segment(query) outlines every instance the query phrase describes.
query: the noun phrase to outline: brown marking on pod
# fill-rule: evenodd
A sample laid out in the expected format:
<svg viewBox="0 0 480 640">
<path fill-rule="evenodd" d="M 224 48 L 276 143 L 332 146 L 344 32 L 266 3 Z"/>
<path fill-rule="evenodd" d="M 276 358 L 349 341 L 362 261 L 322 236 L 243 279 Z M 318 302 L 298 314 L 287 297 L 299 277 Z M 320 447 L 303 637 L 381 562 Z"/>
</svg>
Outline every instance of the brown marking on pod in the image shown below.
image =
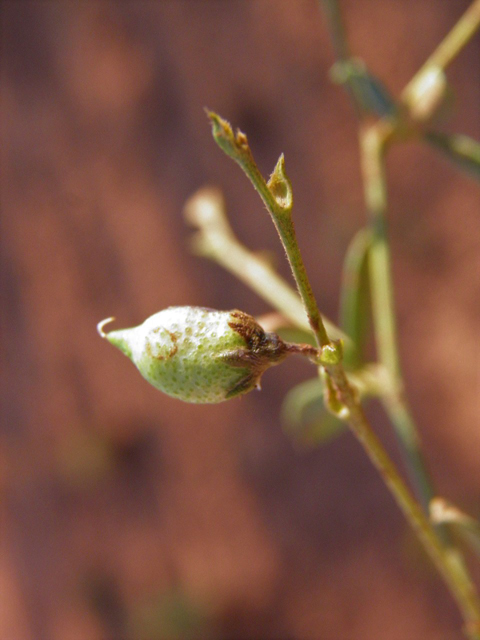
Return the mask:
<svg viewBox="0 0 480 640">
<path fill-rule="evenodd" d="M 162 330 L 165 330 L 169 334 L 172 341 L 172 346 L 169 352 L 165 355 L 154 355 L 152 351 L 152 346 L 150 341 L 146 340 L 145 348 L 149 357 L 154 358 L 158 360 L 166 360 L 171 358 L 177 353 L 178 349 L 178 343 L 177 345 L 178 338 L 177 334 L 161 327 L 158 327 L 154 329 L 153 328 L 152 333 L 158 333 Z"/>
</svg>

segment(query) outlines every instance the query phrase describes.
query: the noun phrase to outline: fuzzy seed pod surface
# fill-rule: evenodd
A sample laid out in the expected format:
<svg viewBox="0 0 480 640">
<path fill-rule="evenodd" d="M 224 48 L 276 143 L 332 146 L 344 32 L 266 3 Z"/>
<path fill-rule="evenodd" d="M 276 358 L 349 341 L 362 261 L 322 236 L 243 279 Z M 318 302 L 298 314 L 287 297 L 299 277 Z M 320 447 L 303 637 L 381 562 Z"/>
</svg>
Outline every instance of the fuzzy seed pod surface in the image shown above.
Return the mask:
<svg viewBox="0 0 480 640">
<path fill-rule="evenodd" d="M 267 368 L 282 361 L 286 355 L 286 345 L 275 333 L 266 333 L 250 315 L 240 311 L 218 311 L 200 307 L 169 307 L 153 315 L 136 327 L 104 333 L 102 328 L 108 321 L 103 321 L 98 327 L 99 333 L 131 359 L 145 379 L 164 393 L 189 403 L 217 403 L 247 392 L 258 386 L 261 375 Z"/>
</svg>

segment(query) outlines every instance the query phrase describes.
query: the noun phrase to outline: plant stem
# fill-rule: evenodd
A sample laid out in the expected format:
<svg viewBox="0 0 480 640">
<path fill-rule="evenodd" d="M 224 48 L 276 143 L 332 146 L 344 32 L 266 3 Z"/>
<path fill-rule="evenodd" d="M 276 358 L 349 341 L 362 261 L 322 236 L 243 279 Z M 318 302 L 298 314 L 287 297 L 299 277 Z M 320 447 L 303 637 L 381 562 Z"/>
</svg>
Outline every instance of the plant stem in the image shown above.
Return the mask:
<svg viewBox="0 0 480 640">
<path fill-rule="evenodd" d="M 369 265 L 373 315 L 379 360 L 386 368 L 392 377 L 393 382 L 400 378 L 400 368 L 396 344 L 396 328 L 391 276 L 390 253 L 387 238 L 385 217 L 387 200 L 384 157 L 384 139 L 382 129 L 375 125 L 371 125 L 360 128 L 360 141 L 361 163 L 364 185 L 364 192 L 371 232 L 371 243 L 369 253 Z"/>
<path fill-rule="evenodd" d="M 475 0 L 468 8 L 455 25 L 404 88 L 401 94 L 401 101 L 407 109 L 403 118 L 398 121 L 396 133 L 400 133 L 404 138 L 425 136 L 425 126 L 439 110 L 446 97 L 448 88 L 445 72 L 446 68 L 462 50 L 480 27 L 480 0 Z M 465 168 L 469 163 L 462 162 Z M 449 153 L 452 158 L 455 154 Z"/>
<path fill-rule="evenodd" d="M 326 332 L 301 255 L 299 251 L 291 211 L 293 204 L 293 199 L 291 183 L 285 171 L 285 165 L 283 153 L 280 157 L 268 181 L 264 179 L 256 163 L 249 147 L 246 135 L 238 130 L 234 133 L 231 125 L 217 114 L 207 110 L 207 114 L 211 122 L 213 137 L 222 150 L 240 166 L 250 180 L 262 199 L 270 215 L 284 247 L 305 309 L 312 332 L 319 347 L 327 346 L 330 342 Z"/>
<path fill-rule="evenodd" d="M 327 22 L 327 26 L 334 51 L 335 56 L 337 63 L 347 63 L 351 58 L 351 54 L 345 29 L 341 11 L 338 0 L 318 0 L 321 6 Z M 345 84 L 345 88 L 349 96 L 357 117 L 361 120 L 363 112 L 351 84 L 347 81 Z"/>
<path fill-rule="evenodd" d="M 341 11 L 337 0 L 319 0 L 320 4 L 322 5 L 335 54 L 337 61 L 343 62 L 349 59 L 351 56 L 345 32 Z"/>
<path fill-rule="evenodd" d="M 475 179 L 480 180 L 480 143 L 467 136 L 459 134 L 449 134 L 429 130 L 424 133 L 423 140 L 442 153 L 445 157 L 464 171 L 471 174 Z"/>
<path fill-rule="evenodd" d="M 318 319 L 320 330 L 315 334 L 321 351 L 320 361 L 326 373 L 327 381 L 332 384 L 337 395 L 336 399 L 343 408 L 341 416 L 348 412 L 347 421 L 352 431 L 381 475 L 400 508 L 438 569 L 456 600 L 466 622 L 466 631 L 472 640 L 480 640 L 480 606 L 475 589 L 458 558 L 443 546 L 421 507 L 412 494 L 368 422 L 358 398 L 358 393 L 349 383 L 341 362 L 340 349 L 330 342 L 321 319 L 313 292 L 310 287 L 294 232 L 291 216 L 281 216 L 279 221 L 274 210 L 272 217 L 279 233 L 294 275 L 312 327 Z M 422 463 L 419 458 L 416 463 Z"/>
<path fill-rule="evenodd" d="M 480 0 L 474 0 L 461 17 L 456 24 L 449 32 L 438 46 L 407 85 L 402 93 L 405 95 L 409 93 L 410 87 L 414 85 L 420 77 L 430 69 L 433 68 L 445 69 L 455 58 L 462 50 L 480 27 Z"/>
<path fill-rule="evenodd" d="M 358 393 L 348 382 L 341 360 L 341 349 L 329 340 L 322 322 L 315 298 L 309 282 L 295 235 L 291 213 L 280 213 L 273 206 L 270 211 L 292 268 L 299 291 L 320 349 L 320 361 L 326 373 L 327 383 L 332 384 L 343 416 L 346 409 L 349 414 L 345 418 L 354 434 L 362 445 L 370 459 L 381 475 L 403 513 L 418 536 L 427 552 L 437 567 L 456 600 L 466 622 L 466 630 L 472 640 L 480 640 L 480 604 L 477 598 L 475 589 L 458 558 L 444 547 L 422 509 L 403 480 L 369 423 L 360 404 Z M 397 355 L 390 343 L 387 353 Z M 397 359 L 392 357 L 392 362 L 398 366 Z M 394 326 L 391 322 L 387 325 L 389 329 Z M 382 259 L 389 254 L 381 253 Z M 378 198 L 377 189 L 372 190 Z M 392 290 L 386 287 L 387 294 Z M 404 428 L 408 427 L 408 423 L 404 423 Z M 422 460 L 417 459 L 417 466 Z"/>
<path fill-rule="evenodd" d="M 285 250 L 303 303 L 308 317 L 310 326 L 314 334 L 318 346 L 322 347 L 330 344 L 330 340 L 328 336 L 316 303 L 315 297 L 298 247 L 295 230 L 291 214 L 287 214 L 278 216 L 271 210 L 272 218 Z"/>
<path fill-rule="evenodd" d="M 319 349 L 319 374 L 324 373 L 328 406 L 345 420 L 382 476 L 395 499 L 446 582 L 456 600 L 466 622 L 466 631 L 472 640 L 480 640 L 480 603 L 461 559 L 451 550 L 444 547 L 421 507 L 412 494 L 370 426 L 360 404 L 358 392 L 348 382 L 342 363 L 341 343 L 331 342 L 324 327 L 297 242 L 291 211 L 293 202 L 291 184 L 285 173 L 284 160 L 281 156 L 268 182 L 263 179 L 255 163 L 244 134 L 240 132 L 234 134 L 230 125 L 216 114 L 209 112 L 214 138 L 221 148 L 241 166 L 256 188 L 270 213 L 283 245 Z M 400 379 L 394 329 L 388 246 L 386 242 L 383 214 L 386 200 L 383 159 L 384 139 L 380 128 L 363 129 L 362 146 L 367 200 L 371 207 L 373 237 L 381 251 L 374 252 L 376 268 L 372 272 L 373 276 L 380 265 L 388 274 L 381 279 L 379 291 L 388 304 L 388 321 L 383 328 L 382 353 L 388 370 L 396 375 L 391 377 L 395 383 Z M 381 308 L 379 304 L 373 304 L 378 314 Z"/>
<path fill-rule="evenodd" d="M 374 329 L 379 361 L 385 368 L 389 374 L 392 392 L 384 398 L 383 404 L 395 428 L 409 476 L 417 490 L 424 509 L 428 513 L 428 505 L 434 494 L 429 477 L 422 457 L 418 432 L 403 395 L 403 383 L 398 354 L 390 254 L 386 230 L 385 216 L 387 203 L 384 151 L 385 138 L 389 133 L 389 129 L 382 129 L 382 122 L 360 129 L 361 160 L 366 202 L 371 232 L 371 244 L 369 254 L 370 288 Z"/>
<path fill-rule="evenodd" d="M 348 423 L 351 429 L 362 445 L 368 456 L 381 475 L 400 508 L 422 543 L 427 552 L 443 577 L 452 594 L 455 598 L 466 623 L 465 631 L 471 640 L 480 640 L 480 605 L 473 585 L 455 555 L 443 546 L 421 507 L 416 501 L 377 437 L 370 426 L 357 397 L 356 393 L 349 383 L 341 364 L 324 364 L 325 369 L 333 382 L 341 402 L 349 411 Z"/>
<path fill-rule="evenodd" d="M 391 275 L 390 254 L 386 231 L 385 213 L 387 200 L 385 172 L 383 152 L 385 142 L 393 132 L 393 122 L 381 121 L 375 126 L 361 125 L 360 134 L 361 159 L 364 182 L 365 198 L 370 219 L 371 243 L 369 250 L 369 263 L 370 283 L 374 329 L 379 361 L 386 369 L 391 379 L 392 396 L 385 400 L 384 406 L 394 426 L 408 472 L 426 512 L 430 500 L 434 494 L 422 456 L 417 429 L 402 395 L 403 386 L 397 346 L 395 316 Z M 321 0 L 334 46 L 336 59 L 342 63 L 350 54 L 338 1 L 334 0 Z"/>
<path fill-rule="evenodd" d="M 235 235 L 227 219 L 223 197 L 217 189 L 207 188 L 200 190 L 190 198 L 185 207 L 185 216 L 188 222 L 198 228 L 198 232 L 191 238 L 194 252 L 205 257 L 212 259 L 248 286 L 297 327 L 310 333 L 310 327 L 304 307 L 298 294 L 275 270 L 265 259 L 246 248 Z M 327 332 L 335 339 L 344 340 L 346 350 L 353 348 L 350 338 L 328 319 L 322 316 Z"/>
</svg>

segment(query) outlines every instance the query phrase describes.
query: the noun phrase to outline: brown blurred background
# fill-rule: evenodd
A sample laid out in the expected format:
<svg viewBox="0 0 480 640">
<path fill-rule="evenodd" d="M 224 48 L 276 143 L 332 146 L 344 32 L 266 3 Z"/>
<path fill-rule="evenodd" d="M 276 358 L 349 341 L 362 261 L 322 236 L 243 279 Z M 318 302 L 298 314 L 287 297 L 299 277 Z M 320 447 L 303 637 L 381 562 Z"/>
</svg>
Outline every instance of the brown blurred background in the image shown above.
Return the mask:
<svg viewBox="0 0 480 640">
<path fill-rule="evenodd" d="M 222 186 L 236 233 L 253 249 L 276 252 L 280 273 L 289 274 L 268 216 L 241 171 L 215 147 L 203 109 L 207 105 L 246 131 L 263 173 L 268 174 L 282 150 L 293 185 L 298 236 L 323 312 L 336 317 L 342 258 L 350 238 L 364 222 L 355 121 L 344 93 L 327 80 L 333 53 L 315 0 L 160 0 L 156 2 L 22 2 L 2 2 L 2 359 L 0 638 L 7 640 L 165 640 L 175 639 L 381 640 L 460 639 L 458 612 L 357 443 L 347 433 L 325 447 L 302 452 L 281 429 L 278 406 L 287 389 L 311 375 L 310 367 L 295 358 L 264 376 L 263 391 L 217 406 L 188 406 L 164 396 L 146 384 L 127 360 L 96 335 L 95 323 L 112 314 L 126 327 L 171 304 L 196 304 L 222 309 L 237 307 L 257 316 L 269 307 L 218 267 L 189 254 L 182 210 L 186 198 L 206 183 Z M 409 393 L 438 491 L 479 516 L 480 474 L 479 338 L 480 192 L 478 185 L 423 148 L 409 144 L 394 150 L 389 161 L 391 230 L 401 350 Z M 396 95 L 469 3 L 457 0 L 348 0 L 342 2 L 353 48 Z M 448 128 L 480 138 L 480 57 L 477 37 L 448 71 L 458 100 Z M 382 413 L 373 410 L 374 423 L 393 455 L 398 454 Z"/>
</svg>

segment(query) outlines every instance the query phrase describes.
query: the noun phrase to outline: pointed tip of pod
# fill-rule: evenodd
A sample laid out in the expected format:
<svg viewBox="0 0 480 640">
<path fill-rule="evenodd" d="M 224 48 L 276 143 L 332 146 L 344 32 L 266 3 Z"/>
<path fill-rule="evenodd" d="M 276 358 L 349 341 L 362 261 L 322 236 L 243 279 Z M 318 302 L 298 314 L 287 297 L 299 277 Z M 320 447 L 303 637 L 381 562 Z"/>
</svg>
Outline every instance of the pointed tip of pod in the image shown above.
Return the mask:
<svg viewBox="0 0 480 640">
<path fill-rule="evenodd" d="M 128 357 L 132 358 L 132 349 L 131 342 L 128 335 L 131 330 L 118 330 L 105 333 L 103 329 L 108 324 L 115 320 L 114 316 L 101 321 L 97 325 L 97 331 L 101 337 L 109 341 L 112 345 L 117 347 L 121 351 Z"/>
<path fill-rule="evenodd" d="M 107 335 L 103 330 L 104 327 L 115 320 L 115 317 L 110 317 L 100 321 L 97 325 L 97 331 L 100 336 L 101 337 L 105 339 L 107 338 Z"/>
</svg>

